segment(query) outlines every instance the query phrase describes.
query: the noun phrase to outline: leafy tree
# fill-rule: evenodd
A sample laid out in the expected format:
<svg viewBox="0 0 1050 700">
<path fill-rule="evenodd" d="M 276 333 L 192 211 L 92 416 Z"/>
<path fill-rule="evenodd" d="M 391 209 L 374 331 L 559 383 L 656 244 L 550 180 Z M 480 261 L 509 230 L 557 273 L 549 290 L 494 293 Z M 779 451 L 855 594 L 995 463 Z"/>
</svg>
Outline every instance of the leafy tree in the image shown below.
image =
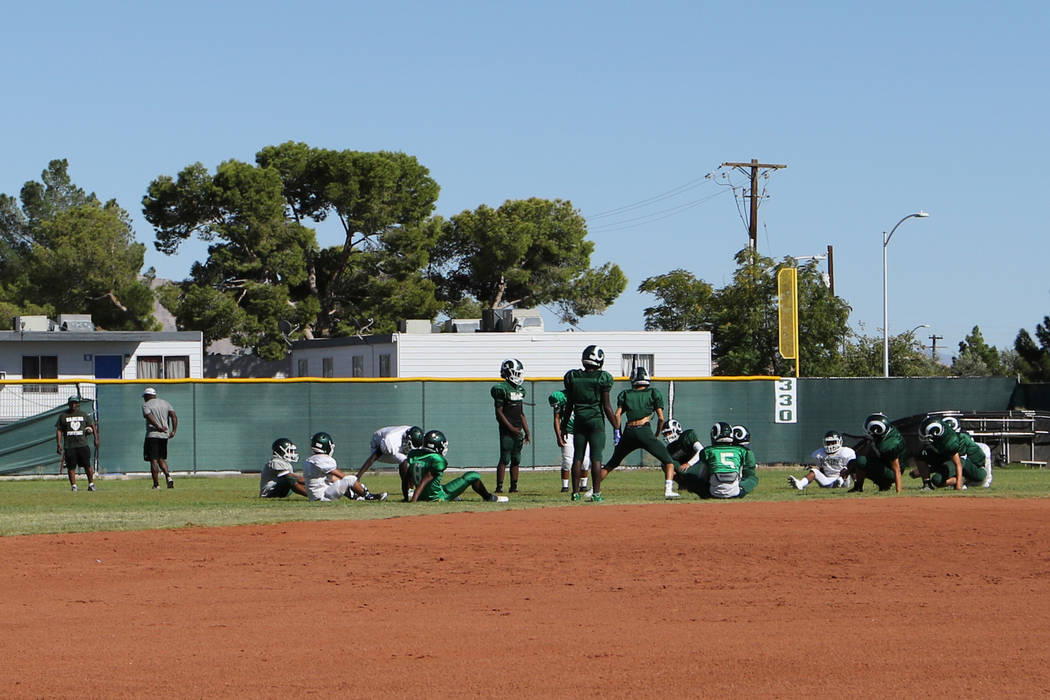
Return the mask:
<svg viewBox="0 0 1050 700">
<path fill-rule="evenodd" d="M 675 269 L 670 272 L 645 279 L 638 287 L 639 292 L 652 294 L 662 302 L 655 306 L 648 307 L 644 310 L 645 330 L 682 331 L 706 330 L 704 312 L 714 293 L 713 287 L 705 281 L 696 279 L 692 274 L 683 269 Z"/>
<path fill-rule="evenodd" d="M 986 343 L 978 326 L 974 326 L 970 334 L 959 344 L 959 354 L 953 359 L 952 368 L 953 374 L 960 376 L 1002 376 L 1009 373 L 1003 362 L 999 351 Z"/>
<path fill-rule="evenodd" d="M 20 200 L 0 194 L 0 295 L 3 299 L 3 310 L 10 315 L 21 313 L 83 313 L 91 315 L 96 324 L 107 329 L 153 329 L 159 327 L 152 315 L 154 295 L 147 280 L 138 276 L 144 261 L 145 246 L 136 242 L 128 214 L 113 200 L 103 203 L 71 182 L 66 160 L 53 160 L 42 174 L 42 182 L 27 181 L 20 193 Z"/>
<path fill-rule="evenodd" d="M 146 218 L 156 229 L 156 248 L 171 255 L 192 235 L 211 242 L 207 261 L 196 264 L 173 302 L 180 326 L 201 329 L 208 339 L 230 336 L 234 342 L 253 348 L 263 359 L 275 359 L 286 354 L 278 324 L 287 320 L 306 337 L 345 335 L 365 330 L 390 332 L 401 317 L 433 317 L 439 308 L 433 284 L 422 275 L 441 227 L 428 221 L 439 187 L 415 158 L 399 153 L 366 153 L 309 148 L 306 144 L 290 142 L 261 149 L 254 165 L 233 161 L 221 164 L 213 176 L 199 163 L 189 166 L 175 178 L 162 176 L 153 181 L 142 204 Z M 315 233 L 304 221 L 322 222 L 332 216 L 340 221 L 345 236 L 341 245 L 318 249 Z"/>
<path fill-rule="evenodd" d="M 889 337 L 889 364 L 891 376 L 906 377 L 946 376 L 949 372 L 948 368 L 930 357 L 913 331 Z M 845 366 L 844 376 L 883 376 L 883 336 L 854 335 L 847 343 L 844 356 Z"/>
<path fill-rule="evenodd" d="M 1036 326 L 1035 332 L 1036 340 L 1033 339 L 1026 329 L 1021 329 L 1015 340 L 1015 350 L 1017 354 L 1017 366 L 1024 381 L 1029 382 L 1045 382 L 1050 381 L 1050 316 L 1045 316 L 1042 322 Z M 1039 341 L 1038 346 L 1034 340 Z"/>
<path fill-rule="evenodd" d="M 453 305 L 468 296 L 491 308 L 513 305 L 528 307 L 551 303 L 555 305 L 562 320 L 569 323 L 577 323 L 581 317 L 603 312 L 626 288 L 626 278 L 619 267 L 610 263 L 597 267 L 589 267 L 594 244 L 586 239 L 587 229 L 583 218 L 568 201 L 532 198 L 524 200 L 509 200 L 496 209 L 483 205 L 472 211 L 463 211 L 445 223 L 430 266 L 430 275 L 437 285 L 440 298 Z"/>
</svg>

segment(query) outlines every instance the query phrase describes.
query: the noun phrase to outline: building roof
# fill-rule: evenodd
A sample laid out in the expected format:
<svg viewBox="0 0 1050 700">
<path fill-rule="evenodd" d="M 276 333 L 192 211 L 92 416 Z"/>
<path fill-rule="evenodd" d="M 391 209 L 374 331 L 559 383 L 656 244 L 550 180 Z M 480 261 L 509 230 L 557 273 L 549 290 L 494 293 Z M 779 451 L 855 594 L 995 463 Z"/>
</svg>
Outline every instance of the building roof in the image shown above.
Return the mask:
<svg viewBox="0 0 1050 700">
<path fill-rule="evenodd" d="M 73 342 L 78 343 L 101 342 L 161 342 L 165 341 L 202 342 L 203 336 L 201 331 L 73 331 L 30 331 L 26 332 L 10 331 L 0 331 L 0 342 Z"/>
</svg>

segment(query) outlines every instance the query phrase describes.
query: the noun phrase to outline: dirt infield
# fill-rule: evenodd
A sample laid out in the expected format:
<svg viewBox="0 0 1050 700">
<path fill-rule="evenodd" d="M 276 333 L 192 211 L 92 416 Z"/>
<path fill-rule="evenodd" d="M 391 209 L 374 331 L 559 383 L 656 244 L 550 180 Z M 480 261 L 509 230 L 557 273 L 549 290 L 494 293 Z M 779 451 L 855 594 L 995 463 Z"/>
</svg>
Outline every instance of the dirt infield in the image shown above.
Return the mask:
<svg viewBox="0 0 1050 700">
<path fill-rule="evenodd" d="M 572 507 L 234 528 L 1 538 L 3 607 L 0 679 L 4 697 L 275 697 L 304 695 L 358 697 L 669 697 L 673 695 L 725 697 L 1029 697 L 1050 692 L 1050 501 L 961 498 L 880 498 L 788 503 L 680 503 L 630 507 L 581 504 Z"/>
</svg>

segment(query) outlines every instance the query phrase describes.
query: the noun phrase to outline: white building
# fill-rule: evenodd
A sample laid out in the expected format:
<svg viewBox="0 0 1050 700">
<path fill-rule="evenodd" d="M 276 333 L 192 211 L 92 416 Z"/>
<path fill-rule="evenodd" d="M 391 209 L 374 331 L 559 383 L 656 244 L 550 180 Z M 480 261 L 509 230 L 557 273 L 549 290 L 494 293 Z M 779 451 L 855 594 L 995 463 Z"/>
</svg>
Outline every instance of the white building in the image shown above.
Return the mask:
<svg viewBox="0 0 1050 700">
<path fill-rule="evenodd" d="M 549 332 L 521 330 L 517 332 L 431 332 L 430 323 L 407 323 L 408 332 L 382 335 L 296 341 L 291 348 L 291 372 L 295 377 L 384 377 L 487 378 L 498 377 L 501 362 L 510 357 L 522 361 L 528 378 L 561 378 L 568 369 L 580 367 L 583 348 L 592 344 L 603 347 L 606 358 L 604 368 L 615 376 L 627 376 L 635 366 L 643 365 L 657 378 L 686 377 L 707 377 L 712 375 L 711 334 L 705 331 L 687 332 L 639 331 L 587 332 Z"/>
<path fill-rule="evenodd" d="M 42 316 L 15 317 L 13 331 L 0 331 L 0 380 L 60 379 L 74 384 L 80 381 L 89 382 L 82 388 L 82 396 L 94 398 L 90 379 L 114 379 L 137 380 L 199 378 L 203 376 L 203 337 L 200 331 L 173 331 L 151 332 L 127 331 L 96 331 L 89 317 L 80 315 L 60 315 L 56 323 Z M 23 382 L 0 385 L 0 421 L 10 421 L 63 405 L 69 392 L 56 383 L 35 384 Z"/>
</svg>

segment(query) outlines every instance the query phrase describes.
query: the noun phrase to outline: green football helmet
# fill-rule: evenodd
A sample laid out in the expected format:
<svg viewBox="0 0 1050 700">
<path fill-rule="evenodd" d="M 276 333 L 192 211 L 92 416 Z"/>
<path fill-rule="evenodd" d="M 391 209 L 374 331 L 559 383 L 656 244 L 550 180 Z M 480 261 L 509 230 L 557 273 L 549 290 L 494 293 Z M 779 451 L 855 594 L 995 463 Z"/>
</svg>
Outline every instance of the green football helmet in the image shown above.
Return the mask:
<svg viewBox="0 0 1050 700">
<path fill-rule="evenodd" d="M 603 366 L 605 358 L 605 354 L 602 348 L 596 345 L 589 345 L 584 350 L 582 354 L 582 363 L 585 368 L 594 369 L 599 369 Z"/>
<path fill-rule="evenodd" d="M 500 376 L 514 386 L 520 387 L 524 380 L 524 371 L 523 364 L 517 359 L 512 358 L 503 361 L 500 370 Z"/>
<path fill-rule="evenodd" d="M 939 416 L 927 416 L 921 423 L 919 429 L 919 434 L 921 439 L 926 442 L 931 442 L 935 439 L 943 436 L 947 431 L 946 427 Z"/>
<path fill-rule="evenodd" d="M 711 439 L 713 443 L 722 444 L 731 444 L 734 442 L 732 426 L 728 423 L 723 421 L 719 421 L 712 426 L 711 431 Z"/>
<path fill-rule="evenodd" d="M 411 426 L 405 433 L 403 441 L 408 447 L 410 449 L 417 449 L 422 447 L 424 439 L 424 431 L 419 426 Z"/>
<path fill-rule="evenodd" d="M 316 454 L 322 454 L 333 455 L 335 444 L 331 436 L 325 432 L 317 432 L 311 439 L 311 449 Z"/>
<path fill-rule="evenodd" d="M 743 425 L 734 425 L 732 428 L 733 442 L 738 445 L 745 446 L 749 446 L 751 439 L 750 433 L 747 427 Z"/>
<path fill-rule="evenodd" d="M 443 432 L 436 430 L 431 430 L 426 433 L 423 439 L 423 448 L 441 455 L 446 455 L 448 450 L 448 442 Z"/>
<path fill-rule="evenodd" d="M 941 417 L 941 421 L 942 423 L 956 432 L 960 432 L 961 430 L 960 422 L 956 416 L 946 415 Z"/>
<path fill-rule="evenodd" d="M 568 401 L 563 391 L 558 390 L 551 393 L 548 397 L 548 404 L 553 408 L 563 405 Z"/>
<path fill-rule="evenodd" d="M 646 369 L 642 366 L 636 366 L 631 374 L 630 382 L 633 387 L 645 387 L 650 385 L 651 381 L 651 377 Z"/>
<path fill-rule="evenodd" d="M 888 417 L 881 413 L 875 413 L 868 416 L 864 422 L 864 427 L 865 431 L 870 437 L 875 438 L 885 435 L 888 431 L 890 423 Z"/>
<path fill-rule="evenodd" d="M 298 462 L 298 456 L 297 447 L 292 441 L 287 438 L 282 437 L 274 441 L 272 445 L 272 449 L 273 455 L 290 462 Z"/>
</svg>

